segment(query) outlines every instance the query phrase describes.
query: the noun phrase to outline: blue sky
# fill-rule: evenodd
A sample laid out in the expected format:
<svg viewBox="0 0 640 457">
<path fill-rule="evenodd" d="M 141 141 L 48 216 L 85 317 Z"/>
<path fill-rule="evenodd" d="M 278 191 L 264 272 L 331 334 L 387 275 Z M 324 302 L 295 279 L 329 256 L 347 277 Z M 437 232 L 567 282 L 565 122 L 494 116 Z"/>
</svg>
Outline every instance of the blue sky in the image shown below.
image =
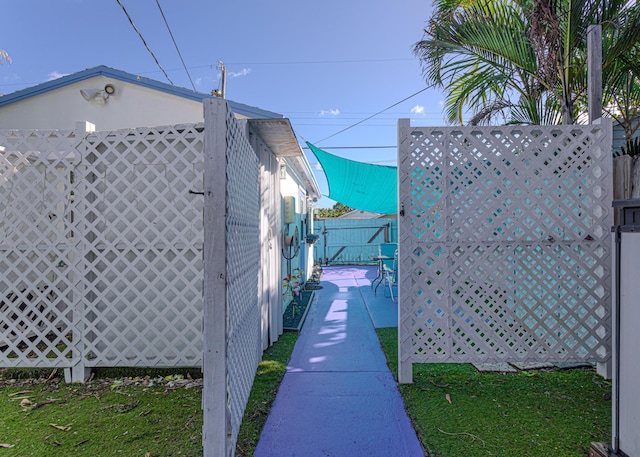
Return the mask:
<svg viewBox="0 0 640 457">
<path fill-rule="evenodd" d="M 120 0 L 174 85 L 200 90 L 205 93 L 220 87 L 220 73 L 216 68 L 218 61 L 223 61 L 227 69 L 227 98 L 282 114 L 290 120 L 300 141 L 307 140 L 334 154 L 360 161 L 396 165 L 396 149 L 384 147 L 397 145 L 397 118 L 411 118 L 414 125 L 443 125 L 440 91 L 430 89 L 343 133 L 337 133 L 425 88 L 419 64 L 411 49 L 420 38 L 431 9 L 431 0 L 327 0 L 320 2 L 285 0 L 236 0 L 232 1 L 190 0 L 159 0 L 190 76 L 185 71 L 155 0 Z M 0 93 L 8 93 L 93 66 L 102 65 L 168 82 L 116 0 L 3 0 L 3 20 L 0 47 L 10 54 L 13 63 L 0 65 Z M 321 171 L 315 171 L 323 194 L 328 191 Z M 318 161 L 308 152 L 309 160 L 315 170 Z M 330 206 L 333 202 L 323 199 L 320 206 Z"/>
</svg>

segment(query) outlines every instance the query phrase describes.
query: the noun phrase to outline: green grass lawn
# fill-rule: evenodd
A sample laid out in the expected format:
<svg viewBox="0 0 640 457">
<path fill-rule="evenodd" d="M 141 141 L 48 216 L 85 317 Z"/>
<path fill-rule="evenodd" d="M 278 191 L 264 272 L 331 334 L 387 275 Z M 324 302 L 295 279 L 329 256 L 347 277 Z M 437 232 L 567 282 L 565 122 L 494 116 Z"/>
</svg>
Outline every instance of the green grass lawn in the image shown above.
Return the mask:
<svg viewBox="0 0 640 457">
<path fill-rule="evenodd" d="M 136 457 L 202 457 L 202 381 L 186 379 L 187 373 L 171 375 L 171 370 L 120 369 L 114 370 L 96 370 L 95 379 L 85 384 L 65 384 L 59 374 L 47 382 L 49 371 L 8 369 L 0 372 L 0 457 L 53 457 L 88 456 L 92 457 L 113 456 Z M 238 438 L 236 456 L 252 455 L 296 341 L 297 333 L 285 333 L 280 340 L 266 351 L 258 368 L 255 381 Z M 198 370 L 194 370 L 194 377 L 201 376 Z"/>
<path fill-rule="evenodd" d="M 591 441 L 609 442 L 611 437 L 611 384 L 602 378 L 593 370 L 546 370 L 508 374 L 492 373 L 480 373 L 470 364 L 414 364 L 413 384 L 400 385 L 406 408 L 413 422 L 420 440 L 432 456 L 445 457 L 503 456 L 516 457 L 587 456 Z M 376 330 L 391 369 L 397 377 L 397 328 Z"/>
<path fill-rule="evenodd" d="M 0 390 L 0 444 L 11 447 L 0 449 L 3 456 L 118 456 L 192 456 L 201 455 L 201 431 L 202 425 L 201 388 L 171 388 L 169 383 L 142 379 L 129 386 L 120 380 L 100 380 L 84 384 L 67 384 L 55 379 L 48 382 L 36 382 L 30 385 L 6 386 Z"/>
<path fill-rule="evenodd" d="M 272 404 L 274 400 L 280 383 L 285 373 L 286 368 L 299 333 L 283 333 L 276 344 L 266 350 L 262 361 L 259 365 L 238 436 L 235 456 L 240 457 L 251 456 L 257 445 L 260 433 L 267 419 Z"/>
<path fill-rule="evenodd" d="M 432 456 L 445 457 L 503 456 L 516 457 L 586 456 L 591 441 L 610 441 L 611 385 L 591 370 L 540 371 L 511 374 L 479 373 L 472 366 L 464 364 L 414 364 L 414 384 L 399 386 L 408 411 L 422 443 Z M 201 382 L 187 389 L 186 382 L 162 378 L 166 373 L 135 370 L 97 371 L 96 379 L 86 384 L 65 384 L 59 376 L 49 381 L 33 379 L 35 371 L 0 372 L 0 456 L 138 456 L 143 457 L 202 456 L 202 437 Z M 276 344 L 266 351 L 258 369 L 237 442 L 236 456 L 252 456 L 297 338 L 297 333 L 285 333 Z M 379 329 L 378 334 L 392 371 L 397 374 L 397 329 Z"/>
</svg>

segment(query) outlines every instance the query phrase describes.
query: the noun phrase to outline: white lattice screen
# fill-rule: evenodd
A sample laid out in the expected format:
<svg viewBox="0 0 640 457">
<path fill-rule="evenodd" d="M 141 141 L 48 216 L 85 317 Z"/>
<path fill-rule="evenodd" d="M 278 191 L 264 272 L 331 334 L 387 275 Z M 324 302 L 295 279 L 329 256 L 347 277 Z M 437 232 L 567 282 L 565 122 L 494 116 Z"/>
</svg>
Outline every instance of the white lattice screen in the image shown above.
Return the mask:
<svg viewBox="0 0 640 457">
<path fill-rule="evenodd" d="M 203 197 L 188 191 L 202 191 L 204 167 L 204 124 L 91 133 L 68 131 L 0 131 L 0 231 L 0 366 L 74 367 L 73 380 L 82 380 L 85 368 L 99 366 L 201 366 L 203 359 L 203 326 L 203 293 L 204 248 Z M 262 310 L 259 297 L 269 297 L 269 293 L 258 294 L 260 264 L 273 258 L 261 259 L 260 224 L 260 182 L 258 157 L 248 140 L 247 123 L 237 120 L 221 100 L 224 122 L 206 124 L 221 131 L 210 132 L 210 136 L 224 138 L 224 148 L 209 150 L 212 156 L 224 156 L 225 169 L 219 170 L 219 188 L 226 199 L 215 218 L 222 222 L 223 258 L 221 313 L 213 319 L 226 322 L 220 346 L 208 349 L 224 354 L 225 360 L 213 369 L 224 370 L 222 392 L 212 409 L 229 412 L 229 420 L 221 423 L 219 436 L 233 449 L 262 349 L 262 318 L 268 319 L 272 312 Z M 270 182 L 276 179 L 277 161 L 270 167 Z M 276 208 L 262 208 L 266 214 L 278 214 Z"/>
<path fill-rule="evenodd" d="M 33 131 L 28 133 L 9 131 L 0 135 L 0 146 L 5 148 L 0 154 L 0 314 L 0 366 L 67 366 L 75 364 L 82 357 L 71 343 L 80 339 L 75 319 L 81 293 L 82 272 L 77 264 L 82 255 L 77 232 L 72 228 L 74 197 L 72 180 L 75 168 L 82 158 L 77 152 L 78 138 L 74 131 L 58 132 Z"/>
<path fill-rule="evenodd" d="M 227 117 L 227 249 L 226 253 L 227 277 L 227 302 L 228 316 L 227 339 L 227 363 L 229 398 L 231 410 L 232 441 L 231 448 L 235 450 L 235 443 L 258 364 L 262 356 L 261 315 L 258 299 L 258 286 L 261 249 L 259 224 L 260 218 L 259 167 L 257 156 L 244 133 L 245 124 L 237 120 L 229 111 Z"/>
<path fill-rule="evenodd" d="M 411 382 L 411 362 L 593 361 L 606 361 L 610 353 L 610 240 L 612 188 L 611 122 L 600 125 L 549 127 L 483 127 L 439 128 L 411 127 L 408 120 L 399 121 L 399 188 L 402 213 L 399 219 L 400 255 L 400 381 Z"/>
<path fill-rule="evenodd" d="M 3 147 L 0 195 L 2 212 L 0 294 L 2 301 L 3 324 L 0 328 L 0 366 L 200 366 L 202 354 L 202 199 L 187 193 L 202 182 L 202 124 L 86 134 L 60 131 L 5 132 L 0 138 Z"/>
<path fill-rule="evenodd" d="M 247 122 L 236 120 L 223 99 L 211 99 L 204 102 L 205 120 L 204 227 L 204 352 L 203 367 L 204 381 L 203 404 L 204 414 L 203 433 L 204 455 L 227 456 L 233 454 L 242 418 L 262 351 L 261 299 L 265 294 L 259 292 L 261 260 L 260 225 L 260 167 L 258 156 L 249 141 Z"/>
<path fill-rule="evenodd" d="M 77 168 L 77 192 L 86 198 L 78 199 L 77 218 L 83 223 L 79 228 L 85 239 L 82 257 L 85 316 L 83 324 L 85 364 L 91 366 L 200 366 L 202 350 L 201 326 L 202 308 L 202 199 L 188 192 L 202 183 L 203 163 L 203 125 L 186 125 L 162 128 L 127 130 L 89 135 L 82 142 L 86 158 Z"/>
</svg>

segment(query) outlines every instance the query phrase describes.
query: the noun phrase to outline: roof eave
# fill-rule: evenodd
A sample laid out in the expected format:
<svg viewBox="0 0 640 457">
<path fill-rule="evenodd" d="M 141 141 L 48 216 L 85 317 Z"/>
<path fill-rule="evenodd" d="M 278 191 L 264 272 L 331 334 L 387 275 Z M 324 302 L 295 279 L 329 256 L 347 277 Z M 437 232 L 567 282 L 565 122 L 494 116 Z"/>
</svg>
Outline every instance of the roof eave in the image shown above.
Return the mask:
<svg viewBox="0 0 640 457">
<path fill-rule="evenodd" d="M 278 119 L 249 119 L 249 124 L 256 132 L 269 146 L 276 157 L 290 157 L 303 156 L 302 150 L 296 139 L 289 119 L 283 118 Z"/>
<path fill-rule="evenodd" d="M 0 107 L 21 101 L 56 89 L 92 78 L 102 76 L 162 92 L 179 97 L 198 102 L 214 97 L 212 95 L 165 83 L 105 66 L 98 66 L 90 68 L 8 94 L 0 96 Z M 278 119 L 284 117 L 280 114 L 229 100 L 227 100 L 232 112 L 250 118 L 273 118 Z"/>
<path fill-rule="evenodd" d="M 291 162 L 305 182 L 307 190 L 312 197 L 319 198 L 321 197 L 319 186 L 307 159 L 302 150 L 296 138 L 289 119 L 283 118 L 279 119 L 252 119 L 248 120 L 250 127 L 262 138 L 272 151 L 277 158 L 285 158 Z"/>
</svg>

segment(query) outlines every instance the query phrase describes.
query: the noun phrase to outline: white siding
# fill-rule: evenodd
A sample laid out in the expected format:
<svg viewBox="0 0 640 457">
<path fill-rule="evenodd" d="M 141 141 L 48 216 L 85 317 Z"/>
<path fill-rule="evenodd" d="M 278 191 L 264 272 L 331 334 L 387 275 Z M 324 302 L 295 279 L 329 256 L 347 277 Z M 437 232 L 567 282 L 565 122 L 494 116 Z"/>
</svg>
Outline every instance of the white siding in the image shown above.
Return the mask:
<svg viewBox="0 0 640 457">
<path fill-rule="evenodd" d="M 118 80 L 102 76 L 88 79 L 22 100 L 0 108 L 0 129 L 73 129 L 77 121 L 88 121 L 96 125 L 96 130 L 113 130 L 117 129 L 204 122 L 202 103 Z M 103 89 L 106 84 L 113 84 L 117 91 L 103 104 L 87 101 L 80 95 L 80 90 Z"/>
</svg>

